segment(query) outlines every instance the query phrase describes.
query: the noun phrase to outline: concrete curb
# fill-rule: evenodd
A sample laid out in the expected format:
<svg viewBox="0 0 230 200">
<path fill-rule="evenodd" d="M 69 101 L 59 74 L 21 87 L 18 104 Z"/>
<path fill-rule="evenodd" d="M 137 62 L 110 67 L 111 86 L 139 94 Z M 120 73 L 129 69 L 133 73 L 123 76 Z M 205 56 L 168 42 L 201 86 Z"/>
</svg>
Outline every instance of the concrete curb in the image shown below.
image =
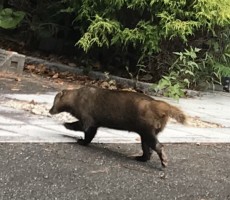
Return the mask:
<svg viewBox="0 0 230 200">
<path fill-rule="evenodd" d="M 115 80 L 117 83 L 127 87 L 135 88 L 142 91 L 147 94 L 155 96 L 158 94 L 162 94 L 161 90 L 157 92 L 152 88 L 152 84 L 144 82 L 131 80 L 131 79 L 122 78 L 117 76 L 111 75 L 106 75 L 103 73 L 94 71 L 90 71 L 87 75 L 92 79 L 96 79 L 107 80 L 109 76 L 110 81 L 111 80 Z M 62 64 L 51 62 L 48 61 L 43 59 L 27 56 L 25 60 L 26 64 L 43 64 L 47 67 L 52 70 L 64 72 L 64 71 L 68 71 L 74 73 L 78 75 L 82 75 L 84 74 L 83 69 L 70 67 L 70 66 Z M 188 97 L 200 96 L 201 93 L 197 91 L 191 90 L 185 90 Z"/>
<path fill-rule="evenodd" d="M 115 76 L 111 75 L 105 75 L 104 73 L 93 71 L 91 71 L 87 74 L 90 78 L 95 79 L 107 80 L 109 76 L 109 79 L 114 80 L 118 83 L 123 85 L 127 87 L 134 87 L 136 84 L 137 89 L 139 89 L 145 92 L 154 95 L 152 94 L 157 94 L 151 88 L 152 84 L 148 83 L 140 82 L 139 81 L 137 82 L 133 80 L 128 79 Z M 67 65 L 57 63 L 46 61 L 47 60 L 31 57 L 26 57 L 26 64 L 43 64 L 47 67 L 52 70 L 61 71 L 61 72 L 68 71 L 79 75 L 83 75 L 84 74 L 83 69 L 78 68 L 74 68 Z"/>
</svg>

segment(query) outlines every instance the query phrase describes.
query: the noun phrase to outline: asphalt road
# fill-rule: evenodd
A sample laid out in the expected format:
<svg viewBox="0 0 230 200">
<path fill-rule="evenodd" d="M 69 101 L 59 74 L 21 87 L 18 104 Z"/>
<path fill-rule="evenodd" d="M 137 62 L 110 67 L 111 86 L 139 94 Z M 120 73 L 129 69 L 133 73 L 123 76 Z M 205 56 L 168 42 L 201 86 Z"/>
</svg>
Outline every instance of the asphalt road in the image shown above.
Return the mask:
<svg viewBox="0 0 230 200">
<path fill-rule="evenodd" d="M 84 147 L 77 144 L 6 144 L 0 144 L 0 200 L 25 200 L 29 199 L 44 200 L 58 199 L 62 200 L 109 199 L 124 199 L 169 200 L 173 199 L 194 200 L 225 200 L 230 199 L 230 169 L 229 165 L 230 157 L 230 145 L 216 145 L 174 144 L 166 145 L 166 151 L 170 159 L 168 168 L 163 172 L 158 158 L 155 153 L 149 163 L 141 163 L 134 160 L 133 156 L 140 153 L 140 145 L 136 144 L 92 144 L 88 147 Z"/>
</svg>

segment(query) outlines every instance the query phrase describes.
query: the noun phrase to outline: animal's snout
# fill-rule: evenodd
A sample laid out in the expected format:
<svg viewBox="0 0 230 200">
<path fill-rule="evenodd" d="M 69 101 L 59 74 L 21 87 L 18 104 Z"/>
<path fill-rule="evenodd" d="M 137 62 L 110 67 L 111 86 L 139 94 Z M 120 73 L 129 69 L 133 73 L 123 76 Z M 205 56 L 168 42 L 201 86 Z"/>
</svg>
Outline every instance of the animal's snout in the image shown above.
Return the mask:
<svg viewBox="0 0 230 200">
<path fill-rule="evenodd" d="M 53 106 L 49 111 L 49 112 L 51 115 L 55 114 Z"/>
</svg>

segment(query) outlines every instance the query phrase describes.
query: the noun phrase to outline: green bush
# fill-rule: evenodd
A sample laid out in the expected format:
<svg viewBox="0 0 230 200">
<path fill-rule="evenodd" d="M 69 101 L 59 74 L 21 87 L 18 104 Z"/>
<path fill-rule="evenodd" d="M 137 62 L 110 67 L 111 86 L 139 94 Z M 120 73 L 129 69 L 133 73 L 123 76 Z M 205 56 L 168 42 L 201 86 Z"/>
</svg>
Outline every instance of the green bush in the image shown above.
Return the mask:
<svg viewBox="0 0 230 200">
<path fill-rule="evenodd" d="M 141 54 L 148 55 L 161 51 L 160 42 L 165 38 L 169 40 L 177 37 L 181 38 L 183 42 L 187 42 L 190 36 L 195 34 L 195 31 L 205 29 L 211 31 L 215 34 L 216 26 L 225 26 L 229 25 L 230 17 L 230 4 L 228 0 L 206 0 L 190 1 L 182 0 L 178 1 L 170 0 L 154 0 L 150 1 L 138 0 L 131 1 L 117 0 L 113 1 L 107 0 L 98 1 L 88 0 L 83 1 L 74 5 L 77 7 L 70 10 L 75 10 L 76 16 L 76 22 L 81 23 L 88 24 L 87 26 L 83 26 L 83 35 L 77 44 L 86 51 L 92 48 L 96 45 L 100 47 L 104 45 L 108 47 L 112 45 L 119 45 L 126 48 L 129 44 L 137 48 L 141 48 Z"/>
<path fill-rule="evenodd" d="M 196 88 L 201 81 L 212 83 L 219 80 L 222 75 L 229 76 L 230 56 L 230 4 L 229 0 L 160 0 L 102 0 L 98 1 L 90 0 L 63 0 L 49 1 L 41 0 L 36 3 L 36 8 L 31 11 L 27 10 L 22 10 L 28 14 L 29 23 L 32 30 L 42 35 L 49 33 L 53 35 L 61 29 L 65 29 L 70 26 L 75 31 L 77 40 L 76 45 L 86 53 L 96 56 L 101 52 L 103 60 L 117 60 L 125 69 L 129 69 L 128 74 L 133 73 L 132 77 L 140 77 L 141 73 L 151 73 L 155 83 L 163 77 L 161 81 L 161 87 L 168 84 L 170 86 L 166 95 L 170 95 L 170 91 L 180 96 L 183 88 Z M 144 66 L 145 72 L 137 66 Z"/>
<path fill-rule="evenodd" d="M 189 51 L 186 48 L 184 52 L 174 52 L 174 54 L 178 56 L 174 62 L 169 69 L 169 74 L 164 76 L 159 82 L 157 86 L 155 86 L 155 90 L 163 90 L 163 94 L 166 96 L 172 97 L 177 99 L 185 94 L 182 89 L 189 88 L 194 88 L 199 90 L 202 89 L 206 89 L 211 86 L 214 88 L 214 83 L 221 84 L 221 77 L 230 75 L 230 58 L 228 53 L 222 54 L 221 58 L 217 59 L 213 54 L 212 49 L 210 52 L 206 51 L 203 56 L 199 55 L 201 50 L 198 48 L 194 48 L 190 47 Z"/>
<path fill-rule="evenodd" d="M 87 52 L 96 46 L 109 48 L 113 46 L 129 52 L 131 47 L 136 53 L 136 66 L 140 65 L 153 66 L 153 76 L 156 69 L 166 68 L 160 75 L 164 75 L 158 86 L 161 87 L 168 85 L 165 94 L 169 96 L 179 96 L 183 95 L 182 89 L 187 88 L 198 88 L 201 82 L 205 82 L 211 84 L 219 82 L 222 75 L 229 75 L 229 58 L 230 36 L 229 38 L 230 18 L 230 2 L 227 0 L 203 0 L 191 1 L 181 0 L 177 1 L 173 0 L 151 0 L 153 1 L 137 0 L 132 1 L 118 0 L 112 1 L 108 0 L 96 1 L 88 0 L 83 2 L 74 9 L 76 14 L 76 23 L 85 23 L 82 27 L 82 36 L 76 44 Z M 155 64 L 155 58 L 159 55 L 165 54 L 170 55 L 164 60 L 159 60 Z M 175 58 L 173 51 L 177 51 L 179 58 Z M 129 66 L 130 69 L 135 66 Z"/>
</svg>

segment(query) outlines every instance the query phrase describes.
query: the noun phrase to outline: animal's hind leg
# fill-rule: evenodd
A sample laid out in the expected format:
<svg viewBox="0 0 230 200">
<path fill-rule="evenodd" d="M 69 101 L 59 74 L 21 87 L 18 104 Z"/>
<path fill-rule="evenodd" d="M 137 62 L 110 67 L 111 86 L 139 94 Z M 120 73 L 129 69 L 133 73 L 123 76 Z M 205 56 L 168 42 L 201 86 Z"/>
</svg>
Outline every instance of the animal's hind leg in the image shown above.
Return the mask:
<svg viewBox="0 0 230 200">
<path fill-rule="evenodd" d="M 157 142 L 155 146 L 155 149 L 154 149 L 157 153 L 161 161 L 161 163 L 163 167 L 167 167 L 168 163 L 167 156 L 165 152 L 164 151 L 163 145 L 161 143 Z"/>
<path fill-rule="evenodd" d="M 153 130 L 151 134 L 146 134 L 145 140 L 146 142 L 149 146 L 150 147 L 157 153 L 161 161 L 162 166 L 165 167 L 166 167 L 168 163 L 166 153 L 164 151 L 163 145 L 159 142 L 155 134 L 155 130 L 154 132 Z"/>
</svg>

